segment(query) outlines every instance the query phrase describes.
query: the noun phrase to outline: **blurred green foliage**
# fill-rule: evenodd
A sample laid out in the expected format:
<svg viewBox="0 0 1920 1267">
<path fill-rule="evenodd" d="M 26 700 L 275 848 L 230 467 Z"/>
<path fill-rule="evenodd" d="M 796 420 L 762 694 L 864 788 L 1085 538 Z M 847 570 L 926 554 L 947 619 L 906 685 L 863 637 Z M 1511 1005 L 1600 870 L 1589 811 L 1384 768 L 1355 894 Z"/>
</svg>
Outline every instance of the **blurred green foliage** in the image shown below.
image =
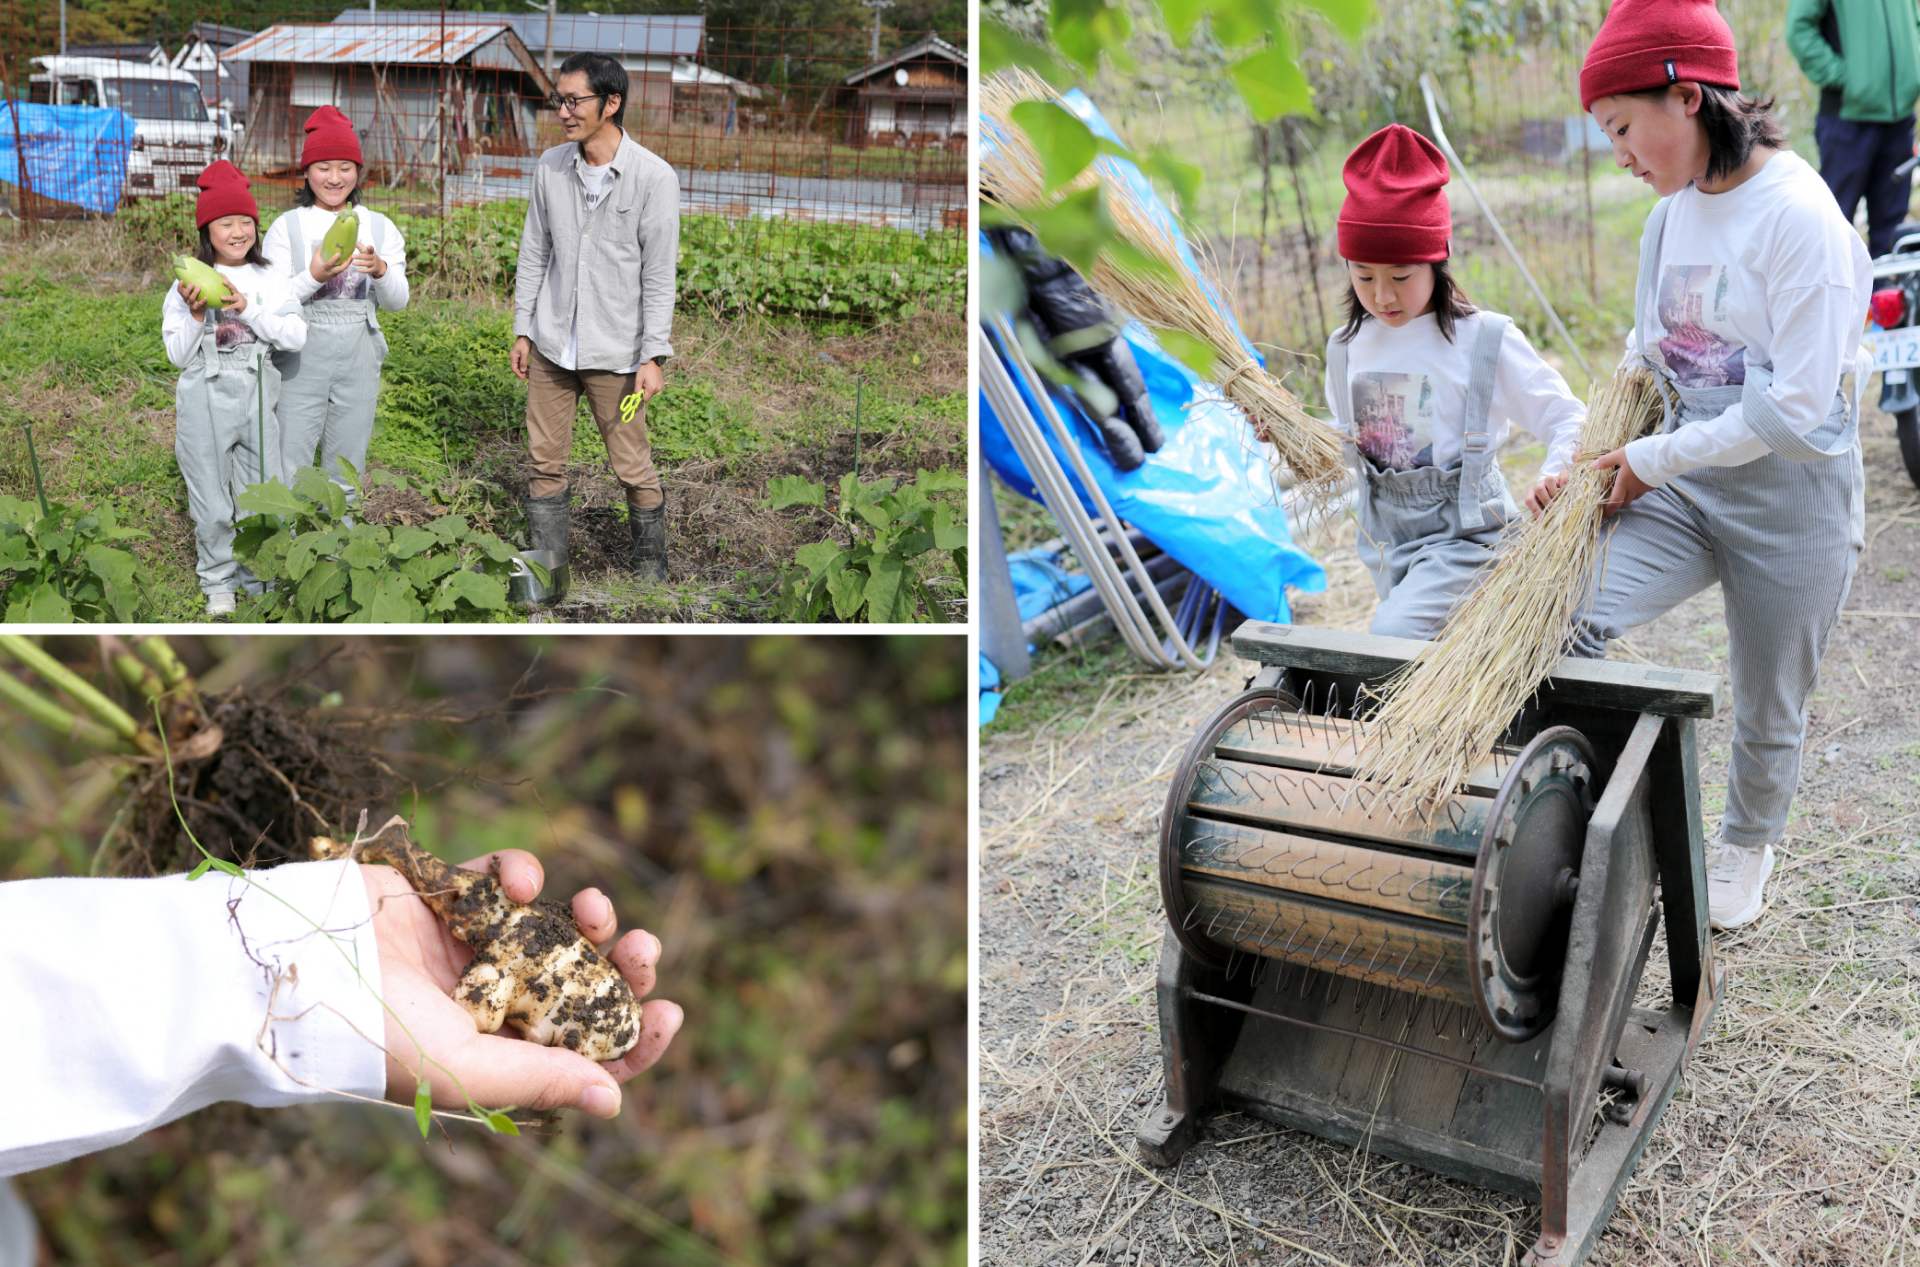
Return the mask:
<svg viewBox="0 0 1920 1267">
<path fill-rule="evenodd" d="M 420 842 L 454 860 L 516 846 L 541 857 L 551 895 L 595 884 L 613 896 L 624 926 L 646 926 L 664 943 L 658 995 L 681 1003 L 689 1019 L 661 1066 L 629 1087 L 624 1116 L 609 1124 L 568 1115 L 558 1135 L 507 1140 L 465 1128 L 423 1144 L 408 1113 L 348 1105 L 267 1113 L 221 1105 L 123 1146 L 21 1180 L 62 1264 L 187 1263 L 300 1264 L 520 1262 L 571 1266 L 736 1263 L 958 1267 L 966 1258 L 966 660 L 964 638 L 522 638 L 173 639 L 205 686 L 270 696 L 347 742 L 373 746 L 398 774 L 393 789 L 369 788 L 369 810 L 410 816 Z M 81 870 L 125 793 L 112 768 L 37 731 L 0 761 L 0 880 Z M 47 642 L 62 660 L 98 682 L 96 643 L 76 636 Z"/>
</svg>

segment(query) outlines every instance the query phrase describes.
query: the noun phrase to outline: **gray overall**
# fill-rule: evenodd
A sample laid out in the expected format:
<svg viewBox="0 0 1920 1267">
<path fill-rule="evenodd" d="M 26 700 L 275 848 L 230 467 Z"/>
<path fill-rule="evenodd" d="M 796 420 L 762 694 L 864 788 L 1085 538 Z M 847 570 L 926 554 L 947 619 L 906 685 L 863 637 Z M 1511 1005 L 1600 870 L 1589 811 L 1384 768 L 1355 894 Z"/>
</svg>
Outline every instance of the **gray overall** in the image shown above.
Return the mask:
<svg viewBox="0 0 1920 1267">
<path fill-rule="evenodd" d="M 1608 523 L 1595 593 L 1576 618 L 1570 654 L 1602 657 L 1608 642 L 1717 582 L 1722 586 L 1733 701 L 1734 735 L 1722 837 L 1731 844 L 1755 848 L 1780 841 L 1799 776 L 1807 703 L 1829 635 L 1849 590 L 1864 537 L 1864 477 L 1857 431 L 1857 404 L 1838 391 L 1827 420 L 1805 438 L 1792 432 L 1764 398 L 1772 370 L 1748 362 L 1745 386 L 1684 388 L 1646 348 L 1645 329 L 1655 310 L 1655 286 L 1667 201 L 1651 215 L 1643 242 L 1636 304 L 1637 354 L 1669 383 L 1679 400 L 1664 420 L 1662 431 L 1713 418 L 1739 402 L 1745 420 L 1773 451 L 1744 465 L 1698 468 L 1646 493 Z"/>
<path fill-rule="evenodd" d="M 1370 626 L 1371 633 L 1430 640 L 1473 582 L 1476 571 L 1491 559 L 1503 525 L 1518 512 L 1494 459 L 1489 424 L 1501 345 L 1510 320 L 1497 314 L 1483 314 L 1472 355 L 1460 464 L 1444 468 L 1427 466 L 1405 471 L 1383 470 L 1349 440 L 1349 457 L 1357 473 L 1358 555 L 1372 574 L 1380 600 Z M 1328 346 L 1329 379 L 1335 386 L 1332 409 L 1349 438 L 1358 434 L 1351 413 L 1347 344 L 1336 337 Z"/>
<path fill-rule="evenodd" d="M 233 559 L 237 496 L 249 486 L 280 475 L 281 440 L 275 410 L 280 381 L 265 342 L 258 339 L 221 350 L 215 344 L 215 310 L 207 310 L 199 347 L 181 375 L 176 388 L 176 458 L 187 487 L 189 509 L 195 528 L 198 581 L 206 595 L 258 589 L 258 583 Z"/>
<path fill-rule="evenodd" d="M 297 352 L 276 351 L 273 357 L 283 379 L 279 413 L 283 435 L 285 479 L 289 481 L 302 469 L 315 464 L 340 486 L 352 491 L 337 462 L 344 457 L 357 472 L 364 473 L 374 422 L 381 367 L 389 351 L 370 292 L 366 299 L 311 299 L 301 308 L 309 330 L 304 348 Z M 308 258 L 297 214 L 289 223 L 289 243 L 293 259 L 304 263 Z"/>
</svg>

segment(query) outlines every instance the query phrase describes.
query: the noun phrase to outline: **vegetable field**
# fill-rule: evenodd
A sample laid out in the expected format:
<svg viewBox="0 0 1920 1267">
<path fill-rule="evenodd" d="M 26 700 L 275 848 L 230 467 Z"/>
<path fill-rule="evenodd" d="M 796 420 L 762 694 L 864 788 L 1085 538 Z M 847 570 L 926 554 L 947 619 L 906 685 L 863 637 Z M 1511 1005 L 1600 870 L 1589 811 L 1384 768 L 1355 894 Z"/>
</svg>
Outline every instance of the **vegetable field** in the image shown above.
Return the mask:
<svg viewBox="0 0 1920 1267">
<path fill-rule="evenodd" d="M 583 402 L 569 474 L 574 486 L 572 589 L 566 602 L 536 618 L 569 621 L 767 621 L 799 611 L 828 579 L 799 559 L 803 548 L 829 540 L 849 556 L 862 546 L 856 525 L 818 505 L 774 505 L 769 484 L 782 476 L 856 488 L 854 501 L 875 502 L 917 482 L 939 488 L 930 507 L 965 513 L 965 238 L 860 228 L 688 216 L 683 223 L 675 357 L 647 419 L 667 492 L 672 569 L 666 585 L 642 585 L 620 566 L 628 540 L 623 498 Z M 139 203 L 111 222 L 43 227 L 30 237 L 0 236 L 0 607 L 18 620 L 53 590 L 75 615 L 179 621 L 202 619 L 185 493 L 173 456 L 173 371 L 158 337 L 168 261 L 193 241 L 190 199 Z M 425 527 L 451 539 L 525 543 L 525 386 L 508 370 L 512 290 L 522 205 L 503 202 L 434 218 L 394 217 L 408 240 L 411 305 L 380 317 L 389 341 L 360 523 L 387 533 Z M 844 619 L 964 620 L 965 552 L 934 543 L 932 531 L 881 546 L 904 555 L 912 578 L 884 608 L 841 604 Z M 436 590 L 418 592 L 425 619 L 514 619 L 501 579 L 471 566 L 472 550 L 456 569 L 477 579 L 435 611 Z M 73 545 L 77 522 L 104 510 L 138 537 Z M 123 552 L 136 566 L 95 553 L 115 578 L 117 609 L 87 557 L 87 544 Z M 279 612 L 243 601 L 239 619 L 274 619 Z M 370 607 L 370 601 L 326 612 L 336 620 Z M 390 552 L 372 571 L 407 562 Z"/>
</svg>

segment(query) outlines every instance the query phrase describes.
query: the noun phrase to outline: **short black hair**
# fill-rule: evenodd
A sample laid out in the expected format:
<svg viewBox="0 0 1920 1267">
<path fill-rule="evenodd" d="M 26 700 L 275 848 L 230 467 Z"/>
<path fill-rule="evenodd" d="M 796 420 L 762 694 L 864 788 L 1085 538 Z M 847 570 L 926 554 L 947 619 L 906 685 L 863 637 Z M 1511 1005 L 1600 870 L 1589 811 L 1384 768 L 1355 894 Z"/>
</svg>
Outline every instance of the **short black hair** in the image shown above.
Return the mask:
<svg viewBox="0 0 1920 1267">
<path fill-rule="evenodd" d="M 1775 98 L 1771 96 L 1760 98 L 1749 97 L 1735 90 L 1707 84 L 1698 84 L 1703 97 L 1698 117 L 1708 140 L 1709 158 L 1705 176 L 1710 181 L 1720 180 L 1736 172 L 1748 161 L 1756 147 L 1786 148 L 1785 132 L 1774 112 Z M 1670 88 L 1660 87 L 1629 95 L 1652 98 L 1665 95 Z"/>
<path fill-rule="evenodd" d="M 1476 308 L 1450 276 L 1448 261 L 1432 262 L 1434 285 L 1431 311 L 1435 313 L 1440 332 L 1447 341 L 1452 342 L 1457 321 L 1476 312 Z M 1349 280 L 1345 324 L 1337 336 L 1342 343 L 1349 343 L 1356 336 L 1364 322 L 1372 318 Z"/>
<path fill-rule="evenodd" d="M 201 262 L 211 265 L 218 263 L 217 255 L 211 243 L 209 225 L 199 227 L 199 240 L 197 257 Z M 266 266 L 267 262 L 262 252 L 261 246 L 263 237 L 256 218 L 256 236 L 247 253 L 243 262 L 252 265 Z"/>
<path fill-rule="evenodd" d="M 591 92 L 602 99 L 603 117 L 610 117 L 616 125 L 622 125 L 630 80 L 625 69 L 618 60 L 605 54 L 590 52 L 580 52 L 571 55 L 562 62 L 556 75 L 556 83 L 559 76 L 578 72 L 586 74 Z M 608 113 L 606 98 L 616 93 L 620 98 L 619 108 Z"/>
</svg>

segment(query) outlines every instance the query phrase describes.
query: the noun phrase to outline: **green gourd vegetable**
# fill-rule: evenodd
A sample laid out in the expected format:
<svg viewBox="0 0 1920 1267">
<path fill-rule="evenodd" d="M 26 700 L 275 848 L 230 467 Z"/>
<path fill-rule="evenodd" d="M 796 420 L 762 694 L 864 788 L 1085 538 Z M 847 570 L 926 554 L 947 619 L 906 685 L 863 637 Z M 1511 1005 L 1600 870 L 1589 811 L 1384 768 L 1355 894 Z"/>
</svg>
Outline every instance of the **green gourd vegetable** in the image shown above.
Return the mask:
<svg viewBox="0 0 1920 1267">
<path fill-rule="evenodd" d="M 338 215 L 324 236 L 321 249 L 323 261 L 333 263 L 350 256 L 356 247 L 359 226 L 357 214 L 351 209 Z"/>
<path fill-rule="evenodd" d="M 231 303 L 235 295 L 226 278 L 212 266 L 192 256 L 178 255 L 174 262 L 174 275 L 181 282 L 192 287 L 197 287 L 204 302 L 210 306 L 223 307 Z"/>
</svg>

